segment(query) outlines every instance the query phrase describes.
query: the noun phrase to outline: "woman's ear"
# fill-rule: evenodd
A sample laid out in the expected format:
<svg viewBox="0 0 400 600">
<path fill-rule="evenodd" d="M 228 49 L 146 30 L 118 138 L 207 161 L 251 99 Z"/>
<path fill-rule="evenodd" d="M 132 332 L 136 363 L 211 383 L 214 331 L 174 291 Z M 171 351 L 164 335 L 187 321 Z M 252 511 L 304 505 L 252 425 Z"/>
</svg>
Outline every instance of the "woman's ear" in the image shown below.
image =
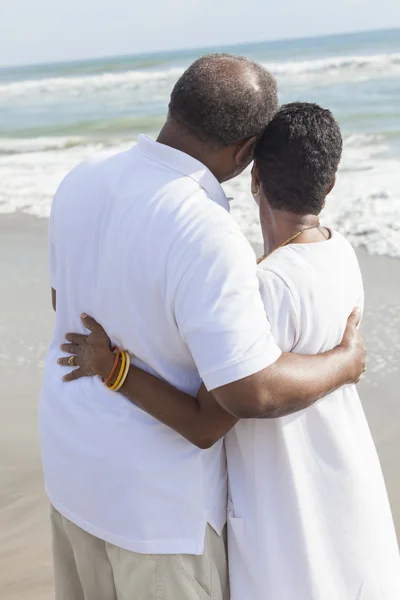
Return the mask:
<svg viewBox="0 0 400 600">
<path fill-rule="evenodd" d="M 326 195 L 329 195 L 331 193 L 335 186 L 336 182 L 336 174 L 332 182 L 329 187 Z"/>
</svg>

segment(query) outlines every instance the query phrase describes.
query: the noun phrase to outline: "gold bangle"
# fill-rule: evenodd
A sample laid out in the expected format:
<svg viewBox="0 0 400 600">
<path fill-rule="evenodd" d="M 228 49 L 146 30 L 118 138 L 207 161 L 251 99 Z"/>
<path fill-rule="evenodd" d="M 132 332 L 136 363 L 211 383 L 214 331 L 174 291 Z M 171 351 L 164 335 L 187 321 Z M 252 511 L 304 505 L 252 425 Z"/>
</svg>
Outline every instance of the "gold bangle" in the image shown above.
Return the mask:
<svg viewBox="0 0 400 600">
<path fill-rule="evenodd" d="M 114 377 L 117 370 L 121 353 L 120 348 L 116 347 L 112 350 L 114 352 L 115 349 L 116 353 L 114 362 L 113 367 L 107 379 L 102 378 L 103 383 L 105 384 L 107 388 L 108 388 L 112 387 L 112 383 L 111 383 Z"/>
<path fill-rule="evenodd" d="M 124 374 L 125 370 L 126 360 L 126 356 L 125 352 L 121 352 L 121 364 L 119 372 L 115 382 L 114 383 L 109 389 L 111 390 L 109 391 L 116 391 Z"/>
<path fill-rule="evenodd" d="M 128 351 L 125 351 L 126 359 L 126 363 L 124 372 L 122 378 L 117 387 L 114 391 L 116 391 L 116 392 L 120 390 L 124 384 L 127 378 L 129 372 L 131 359 L 130 360 L 130 355 Z"/>
</svg>

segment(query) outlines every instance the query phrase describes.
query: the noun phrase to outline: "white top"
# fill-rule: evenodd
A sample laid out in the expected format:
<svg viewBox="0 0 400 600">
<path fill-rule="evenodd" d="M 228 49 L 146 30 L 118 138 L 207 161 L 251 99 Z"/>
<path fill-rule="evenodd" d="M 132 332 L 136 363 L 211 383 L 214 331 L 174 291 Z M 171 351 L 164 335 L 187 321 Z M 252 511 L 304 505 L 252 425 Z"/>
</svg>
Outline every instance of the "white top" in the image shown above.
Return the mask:
<svg viewBox="0 0 400 600">
<path fill-rule="evenodd" d="M 241 421 L 226 439 L 231 499 L 229 514 L 230 565 L 232 600 L 400 600 L 400 564 L 395 532 L 380 465 L 355 386 L 346 386 L 306 410 L 288 417 L 267 421 L 255 420 Z M 354 307 L 363 305 L 362 281 L 355 253 L 347 241 L 337 232 L 329 241 L 312 244 L 293 244 L 279 250 L 262 263 L 259 274 L 262 294 L 273 332 L 282 350 L 313 354 L 333 348 L 340 342 L 347 318 Z"/>
<path fill-rule="evenodd" d="M 66 385 L 61 379 L 66 370 L 55 364 L 66 332 L 83 330 L 79 315 L 85 311 L 103 325 L 114 343 L 134 353 L 137 364 L 188 393 L 196 395 L 202 378 L 211 389 L 256 373 L 274 362 L 281 354 L 272 337 L 259 292 L 254 253 L 230 215 L 228 201 L 219 183 L 201 163 L 182 153 L 142 136 L 137 146 L 123 154 L 100 156 L 85 163 L 70 173 L 59 188 L 53 206 L 50 225 L 51 281 L 57 292 L 56 325 L 47 360 L 40 412 L 40 428 L 46 485 L 51 502 L 66 517 L 95 536 L 126 549 L 142 553 L 202 553 L 207 521 L 219 532 L 226 521 L 226 465 L 221 443 L 204 453 L 116 393 L 108 391 L 98 378 L 86 378 Z"/>
</svg>

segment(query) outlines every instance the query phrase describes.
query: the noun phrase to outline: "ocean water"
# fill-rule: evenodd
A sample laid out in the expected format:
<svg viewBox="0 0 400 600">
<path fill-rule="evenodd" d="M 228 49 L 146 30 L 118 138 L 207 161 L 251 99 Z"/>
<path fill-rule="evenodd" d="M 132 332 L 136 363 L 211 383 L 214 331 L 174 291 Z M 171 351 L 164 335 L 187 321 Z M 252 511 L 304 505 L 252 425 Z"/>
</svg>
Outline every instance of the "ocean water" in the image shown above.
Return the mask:
<svg viewBox="0 0 400 600">
<path fill-rule="evenodd" d="M 107 148 L 124 149 L 130 147 L 141 132 L 156 135 L 165 118 L 170 90 L 189 62 L 209 50 L 201 50 L 25 67 L 0 70 L 0 213 L 22 212 L 41 217 L 48 217 L 53 194 L 64 175 L 74 166 L 89 155 Z M 278 78 L 281 102 L 300 100 L 317 102 L 333 111 L 341 125 L 345 141 L 344 153 L 336 188 L 329 198 L 323 221 L 345 233 L 355 245 L 363 245 L 372 253 L 400 257 L 400 30 L 377 32 L 255 44 L 211 49 L 245 55 L 266 65 Z M 234 197 L 232 212 L 252 242 L 259 242 L 261 238 L 256 209 L 251 198 L 249 172 L 226 184 L 227 193 Z"/>
</svg>

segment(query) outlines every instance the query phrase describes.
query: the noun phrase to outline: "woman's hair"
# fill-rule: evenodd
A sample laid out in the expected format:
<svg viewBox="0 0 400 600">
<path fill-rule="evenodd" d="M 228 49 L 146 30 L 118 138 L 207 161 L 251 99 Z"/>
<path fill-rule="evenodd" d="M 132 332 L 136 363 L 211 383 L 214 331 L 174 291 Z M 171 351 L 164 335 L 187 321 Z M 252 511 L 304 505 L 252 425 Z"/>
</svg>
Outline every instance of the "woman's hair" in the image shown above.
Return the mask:
<svg viewBox="0 0 400 600">
<path fill-rule="evenodd" d="M 268 126 L 256 146 L 255 159 L 259 172 L 261 185 L 271 207 L 280 210 L 288 211 L 298 214 L 319 214 L 323 208 L 325 199 L 333 183 L 341 157 L 343 143 L 340 129 L 331 112 L 315 104 L 297 102 L 282 106 Z"/>
</svg>

